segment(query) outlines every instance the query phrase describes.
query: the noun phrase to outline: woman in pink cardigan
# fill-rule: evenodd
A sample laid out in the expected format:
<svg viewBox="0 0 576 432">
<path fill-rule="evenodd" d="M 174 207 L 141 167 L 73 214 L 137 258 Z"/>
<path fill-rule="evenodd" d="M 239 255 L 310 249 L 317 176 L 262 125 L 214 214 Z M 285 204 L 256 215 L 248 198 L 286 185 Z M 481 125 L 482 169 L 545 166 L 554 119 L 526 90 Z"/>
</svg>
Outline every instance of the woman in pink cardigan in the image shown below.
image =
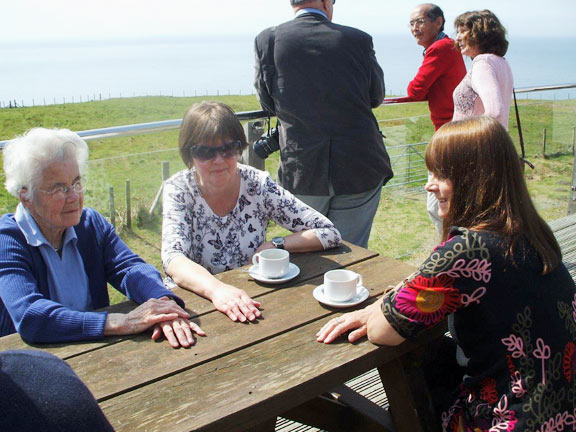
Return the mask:
<svg viewBox="0 0 576 432">
<path fill-rule="evenodd" d="M 480 115 L 492 117 L 498 120 L 508 130 L 509 111 L 513 89 L 513 79 L 511 69 L 507 61 L 502 57 L 507 53 L 508 43 L 506 36 L 506 31 L 496 16 L 489 10 L 477 11 L 467 12 L 458 16 L 454 23 L 458 33 L 456 38 L 456 42 L 462 54 L 468 56 L 473 59 L 471 69 L 453 93 L 454 105 L 453 121 Z"/>
</svg>

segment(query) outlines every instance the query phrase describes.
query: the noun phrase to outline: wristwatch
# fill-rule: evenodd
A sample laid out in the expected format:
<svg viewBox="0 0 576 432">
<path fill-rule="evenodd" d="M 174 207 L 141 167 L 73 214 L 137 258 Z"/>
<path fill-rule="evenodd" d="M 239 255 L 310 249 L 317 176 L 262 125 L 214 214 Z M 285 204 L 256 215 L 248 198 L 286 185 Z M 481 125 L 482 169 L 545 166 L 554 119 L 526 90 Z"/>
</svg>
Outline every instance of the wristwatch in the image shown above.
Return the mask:
<svg viewBox="0 0 576 432">
<path fill-rule="evenodd" d="M 282 237 L 276 237 L 272 238 L 271 242 L 275 248 L 280 249 L 285 249 L 285 239 Z"/>
</svg>

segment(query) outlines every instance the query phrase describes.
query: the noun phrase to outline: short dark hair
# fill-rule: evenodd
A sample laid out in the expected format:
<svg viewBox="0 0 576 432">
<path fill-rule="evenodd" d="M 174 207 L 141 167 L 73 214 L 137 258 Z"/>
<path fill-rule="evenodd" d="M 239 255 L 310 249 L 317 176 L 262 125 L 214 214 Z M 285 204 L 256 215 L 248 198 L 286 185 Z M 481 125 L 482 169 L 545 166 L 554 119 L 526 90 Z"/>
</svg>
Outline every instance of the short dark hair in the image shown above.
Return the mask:
<svg viewBox="0 0 576 432">
<path fill-rule="evenodd" d="M 454 24 L 457 31 L 459 27 L 465 27 L 468 31 L 468 35 L 464 38 L 464 42 L 478 49 L 480 54 L 491 53 L 502 57 L 506 54 L 509 44 L 506 38 L 506 30 L 495 15 L 489 10 L 484 10 L 480 11 L 472 11 L 464 13 L 456 17 Z"/>
<path fill-rule="evenodd" d="M 434 21 L 439 17 L 443 18 L 442 19 L 442 25 L 440 29 L 440 31 L 444 31 L 445 18 L 442 9 L 438 6 L 434 4 L 430 4 L 430 6 L 428 9 L 425 14 L 427 18 L 428 18 L 432 21 Z"/>
<path fill-rule="evenodd" d="M 246 138 L 243 128 L 234 111 L 229 106 L 219 102 L 202 102 L 191 106 L 185 113 L 180 129 L 178 141 L 180 155 L 183 161 L 189 168 L 193 166 L 193 159 L 191 155 L 190 148 L 194 146 L 203 145 L 210 145 L 219 140 L 237 140 L 243 142 L 242 150 L 248 146 Z"/>
<path fill-rule="evenodd" d="M 313 2 L 316 0 L 290 0 L 291 5 L 294 6 L 298 6 L 309 2 Z"/>
<path fill-rule="evenodd" d="M 504 127 L 496 120 L 490 117 L 480 116 L 445 124 L 433 135 L 426 149 L 425 161 L 428 169 L 438 178 L 448 179 L 452 182 L 453 190 L 447 217 L 443 221 L 443 239 L 447 239 L 449 226 L 454 225 L 470 229 L 494 232 L 502 236 L 503 241 L 507 243 L 508 255 L 513 252 L 518 240 L 526 239 L 542 259 L 544 275 L 558 266 L 561 261 L 561 252 L 553 234 L 546 222 L 539 216 L 531 199 L 523 175 L 520 159 L 510 136 Z"/>
</svg>

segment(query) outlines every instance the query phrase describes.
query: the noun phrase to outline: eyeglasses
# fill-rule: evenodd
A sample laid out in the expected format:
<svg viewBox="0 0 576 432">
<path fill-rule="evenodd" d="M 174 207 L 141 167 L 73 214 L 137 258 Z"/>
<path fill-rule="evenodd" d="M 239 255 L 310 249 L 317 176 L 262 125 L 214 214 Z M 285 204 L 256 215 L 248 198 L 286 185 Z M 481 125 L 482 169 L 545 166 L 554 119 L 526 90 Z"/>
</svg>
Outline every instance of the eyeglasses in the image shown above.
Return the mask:
<svg viewBox="0 0 576 432">
<path fill-rule="evenodd" d="M 63 186 L 57 186 L 48 191 L 44 190 L 38 189 L 38 191 L 48 195 L 50 195 L 54 198 L 60 199 L 66 197 L 68 193 L 72 190 L 79 194 L 84 192 L 84 186 L 81 180 L 75 182 L 70 186 L 61 185 Z"/>
<path fill-rule="evenodd" d="M 424 18 L 420 18 L 413 20 L 409 21 L 409 27 L 411 28 L 415 26 L 419 26 L 423 25 L 426 21 L 426 19 Z"/>
<path fill-rule="evenodd" d="M 192 158 L 197 159 L 201 161 L 207 161 L 215 158 L 218 153 L 224 158 L 229 159 L 239 154 L 244 144 L 239 140 L 226 143 L 221 146 L 217 147 L 209 146 L 194 146 L 190 147 L 190 154 Z"/>
</svg>

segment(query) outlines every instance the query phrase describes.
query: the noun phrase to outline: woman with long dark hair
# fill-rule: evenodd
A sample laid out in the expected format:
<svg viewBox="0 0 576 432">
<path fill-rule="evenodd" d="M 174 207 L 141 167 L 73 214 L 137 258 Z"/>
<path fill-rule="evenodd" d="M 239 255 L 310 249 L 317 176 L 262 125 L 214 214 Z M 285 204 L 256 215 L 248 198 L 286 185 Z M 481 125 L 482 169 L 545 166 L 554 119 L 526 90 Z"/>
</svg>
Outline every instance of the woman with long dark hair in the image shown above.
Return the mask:
<svg viewBox="0 0 576 432">
<path fill-rule="evenodd" d="M 538 214 L 530 198 L 522 173 L 519 157 L 507 132 L 499 122 L 489 117 L 476 117 L 442 126 L 430 141 L 426 153 L 426 164 L 432 175 L 426 187 L 439 200 L 439 214 L 443 221 L 443 241 L 416 271 L 382 299 L 363 309 L 330 321 L 317 333 L 318 342 L 330 343 L 345 332 L 352 331 L 347 338 L 352 342 L 366 335 L 375 344 L 396 345 L 407 339 L 414 339 L 424 330 L 447 320 L 451 336 L 446 342 L 453 344 L 453 370 L 460 370 L 461 379 L 440 419 L 444 431 L 514 431 L 567 430 L 576 424 L 576 286 L 562 262 L 560 249 L 548 225 Z"/>
</svg>

